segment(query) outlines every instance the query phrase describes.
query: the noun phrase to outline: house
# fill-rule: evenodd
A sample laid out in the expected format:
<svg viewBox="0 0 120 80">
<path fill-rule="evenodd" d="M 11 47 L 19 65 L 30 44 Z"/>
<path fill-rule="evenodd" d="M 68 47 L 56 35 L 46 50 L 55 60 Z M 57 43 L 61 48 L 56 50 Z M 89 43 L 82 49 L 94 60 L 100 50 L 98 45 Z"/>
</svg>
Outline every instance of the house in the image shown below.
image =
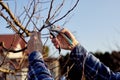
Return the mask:
<svg viewBox="0 0 120 80">
<path fill-rule="evenodd" d="M 5 48 L 8 50 L 19 50 L 25 48 L 26 44 L 24 40 L 17 34 L 8 34 L 4 35 L 0 35 L 0 42 L 2 42 L 3 43 Z M 9 52 L 7 56 L 9 58 L 22 58 L 23 54 L 23 52 L 13 53 L 14 52 Z M 4 50 L 2 46 L 0 46 L 0 51 L 3 51 L 8 52 Z"/>
<path fill-rule="evenodd" d="M 26 80 L 27 76 L 26 77 L 28 69 L 28 64 L 27 57 L 24 56 L 25 53 L 27 53 L 23 51 L 15 53 L 11 52 L 7 52 L 9 51 L 13 50 L 12 51 L 20 50 L 26 47 L 26 44 L 24 40 L 17 34 L 9 34 L 7 35 L 0 35 L 0 65 L 3 62 L 4 58 L 4 57 L 7 53 L 6 59 L 4 63 L 0 68 L 0 79 L 7 80 Z M 52 74 L 52 76 L 56 79 L 54 80 L 58 80 L 60 73 L 59 62 L 57 58 L 48 58 L 46 59 L 45 60 L 45 61 Z M 16 72 L 14 73 L 16 74 L 9 74 L 9 70 L 18 71 Z M 1 43 L 1 42 L 4 44 L 3 46 Z"/>
<path fill-rule="evenodd" d="M 17 34 L 6 34 L 4 35 L 0 35 L 0 64 L 3 63 L 3 65 L 0 66 L 0 77 L 1 79 L 4 78 L 3 80 L 5 79 L 6 80 L 17 80 L 15 79 L 20 80 L 25 80 L 27 73 L 28 69 L 27 71 L 27 61 L 26 56 L 23 55 L 27 52 L 23 51 L 22 51 L 14 53 L 13 51 L 21 50 L 22 49 L 26 47 L 26 44 L 24 40 Z M 10 70 L 16 71 L 15 70 L 18 72 L 15 72 L 14 76 L 13 74 L 10 74 L 6 73 Z M 9 52 L 10 51 L 12 52 Z M 4 60 L 4 63 L 3 62 Z"/>
</svg>

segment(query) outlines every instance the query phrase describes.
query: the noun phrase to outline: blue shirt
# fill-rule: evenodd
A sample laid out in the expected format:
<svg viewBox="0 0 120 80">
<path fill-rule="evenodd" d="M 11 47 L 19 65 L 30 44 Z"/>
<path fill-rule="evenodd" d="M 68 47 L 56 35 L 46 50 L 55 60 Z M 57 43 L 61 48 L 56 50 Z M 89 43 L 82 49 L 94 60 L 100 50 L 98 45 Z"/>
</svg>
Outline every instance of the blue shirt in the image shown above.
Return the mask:
<svg viewBox="0 0 120 80">
<path fill-rule="evenodd" d="M 47 66 L 42 58 L 42 56 L 40 52 L 35 51 L 33 52 L 29 55 L 28 61 L 29 59 L 29 69 L 28 76 L 28 80 L 54 80 L 53 77 L 52 77 L 50 72 L 48 68 L 47 67 Z"/>
<path fill-rule="evenodd" d="M 87 51 L 85 48 L 80 45 L 77 45 L 72 51 L 70 55 L 70 59 L 74 65 L 74 69 L 78 71 L 79 72 L 83 71 L 85 73 L 83 73 L 87 80 L 120 80 L 120 72 L 116 72 L 116 73 L 110 70 L 109 68 L 99 61 L 99 59 L 98 59 L 90 53 L 88 52 Z M 34 52 L 30 54 L 29 59 L 29 70 L 28 75 L 29 73 L 28 78 L 30 80 L 54 80 L 50 73 L 49 69 L 48 69 L 43 60 L 41 57 L 41 54 L 39 52 L 35 51 Z"/>
</svg>

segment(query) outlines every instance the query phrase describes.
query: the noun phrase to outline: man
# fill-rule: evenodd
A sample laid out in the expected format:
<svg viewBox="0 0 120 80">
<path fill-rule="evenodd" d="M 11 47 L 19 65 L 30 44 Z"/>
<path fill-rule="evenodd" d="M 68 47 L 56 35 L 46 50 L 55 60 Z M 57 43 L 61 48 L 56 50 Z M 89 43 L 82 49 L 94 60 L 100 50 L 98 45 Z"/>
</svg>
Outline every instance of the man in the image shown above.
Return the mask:
<svg viewBox="0 0 120 80">
<path fill-rule="evenodd" d="M 63 49 L 67 50 L 71 50 L 70 57 L 70 61 L 74 64 L 73 67 L 75 68 L 73 68 L 76 72 L 76 76 L 74 80 L 80 80 L 79 76 L 81 76 L 80 73 L 81 71 L 82 73 L 82 80 L 84 75 L 87 80 L 120 80 L 120 74 L 119 72 L 115 73 L 113 72 L 106 66 L 102 63 L 95 57 L 84 48 L 75 38 L 71 33 L 69 30 L 65 29 L 63 29 L 57 37 L 58 38 L 52 38 L 52 37 L 51 35 L 51 39 L 55 47 L 57 48 L 61 47 Z M 28 79 L 31 80 L 54 80 L 51 75 L 48 68 L 46 66 L 42 58 L 42 56 L 40 52 L 36 49 L 33 47 L 37 46 L 33 43 L 37 40 L 36 37 L 36 36 L 33 32 L 33 36 L 30 39 L 28 43 L 28 49 L 30 54 L 29 55 L 29 74 Z M 69 44 L 69 43 L 62 34 L 68 35 L 67 36 L 72 42 L 72 44 Z M 70 76 L 72 76 L 71 74 Z"/>
</svg>

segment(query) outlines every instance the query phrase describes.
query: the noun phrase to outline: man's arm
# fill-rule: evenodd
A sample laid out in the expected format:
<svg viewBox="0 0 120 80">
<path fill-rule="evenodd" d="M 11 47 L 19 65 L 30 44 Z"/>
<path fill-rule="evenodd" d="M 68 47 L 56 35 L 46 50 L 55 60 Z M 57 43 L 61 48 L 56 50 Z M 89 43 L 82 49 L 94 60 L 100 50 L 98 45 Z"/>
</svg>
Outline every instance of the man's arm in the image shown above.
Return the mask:
<svg viewBox="0 0 120 80">
<path fill-rule="evenodd" d="M 76 80 L 79 80 L 79 78 L 76 78 L 80 76 L 82 75 L 80 75 L 82 70 L 83 72 L 84 70 L 84 75 L 86 76 L 87 80 L 120 80 L 120 75 L 119 71 L 118 73 L 115 73 L 109 69 L 109 68 L 99 61 L 99 59 L 98 59 L 93 55 L 92 54 L 87 52 L 87 51 L 84 47 L 83 48 L 79 42 L 78 44 L 78 42 L 70 31 L 66 29 L 63 29 L 60 33 L 56 38 L 51 38 L 53 43 L 57 49 L 58 47 L 59 49 L 59 45 L 62 49 L 71 50 L 70 58 L 72 62 L 74 65 L 72 70 L 73 70 L 74 73 L 75 71 Z M 68 41 L 60 34 L 64 34 L 67 35 L 72 42 L 72 45 L 68 43 Z M 72 76 L 71 74 L 70 76 Z"/>
<path fill-rule="evenodd" d="M 87 52 L 85 48 L 80 45 L 77 45 L 72 51 L 70 55 L 70 58 L 73 63 L 75 63 L 76 68 L 78 68 L 78 70 L 84 71 L 84 73 L 85 77 L 89 80 L 120 80 L 120 75 L 119 71 L 118 73 L 115 73 L 109 69 L 109 68 L 99 61 L 99 59 L 98 59 L 93 55 L 92 54 Z"/>
<path fill-rule="evenodd" d="M 28 76 L 28 80 L 54 80 L 51 75 L 49 70 L 46 65 L 44 61 L 41 52 L 42 54 L 42 43 L 39 37 L 40 35 L 40 33 L 37 33 L 36 31 L 32 33 L 31 32 L 31 36 L 29 41 L 28 42 L 27 48 L 28 52 L 29 67 Z"/>
<path fill-rule="evenodd" d="M 29 56 L 28 61 L 29 59 L 29 69 L 28 76 L 28 80 L 54 80 L 52 77 L 50 72 L 42 58 L 42 54 L 39 52 L 36 51 L 32 52 Z"/>
</svg>

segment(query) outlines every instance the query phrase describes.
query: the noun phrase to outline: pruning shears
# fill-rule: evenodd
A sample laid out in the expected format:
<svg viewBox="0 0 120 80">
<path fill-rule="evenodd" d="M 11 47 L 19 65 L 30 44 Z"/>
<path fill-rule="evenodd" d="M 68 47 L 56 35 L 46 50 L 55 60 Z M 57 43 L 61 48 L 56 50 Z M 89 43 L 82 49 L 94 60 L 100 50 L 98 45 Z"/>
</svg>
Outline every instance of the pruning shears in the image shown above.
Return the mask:
<svg viewBox="0 0 120 80">
<path fill-rule="evenodd" d="M 46 22 L 48 23 L 45 23 L 45 27 L 46 25 L 48 30 L 49 30 L 51 36 L 52 34 L 53 38 L 56 38 L 59 33 L 60 35 L 61 31 L 65 28 L 54 26 L 56 25 L 52 25 L 50 22 Z M 64 33 L 65 34 L 61 34 L 66 40 L 70 45 L 72 45 L 72 41 L 68 36 L 68 35 Z M 59 45 L 59 49 L 58 47 L 59 51 L 60 54 L 61 50 L 60 46 Z"/>
</svg>

